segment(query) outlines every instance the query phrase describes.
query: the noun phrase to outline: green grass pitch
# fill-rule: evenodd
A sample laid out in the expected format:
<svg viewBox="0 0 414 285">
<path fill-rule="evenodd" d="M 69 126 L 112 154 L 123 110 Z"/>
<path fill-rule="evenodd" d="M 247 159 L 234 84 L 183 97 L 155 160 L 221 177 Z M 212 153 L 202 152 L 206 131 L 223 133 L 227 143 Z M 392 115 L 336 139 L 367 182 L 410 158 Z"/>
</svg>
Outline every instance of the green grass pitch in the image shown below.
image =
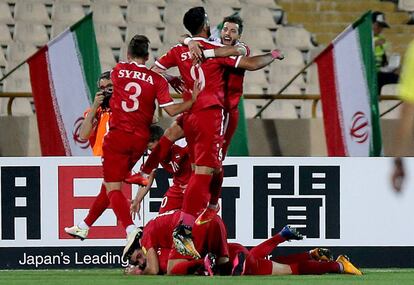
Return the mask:
<svg viewBox="0 0 414 285">
<path fill-rule="evenodd" d="M 379 285 L 392 284 L 400 285 L 410 284 L 414 284 L 414 269 L 369 269 L 363 270 L 365 276 L 355 276 L 335 274 L 330 274 L 319 276 L 249 276 L 233 277 L 229 276 L 223 277 L 218 276 L 212 277 L 186 276 L 182 277 L 174 276 L 124 276 L 121 270 L 110 269 L 92 270 L 10 270 L 0 271 L 0 284 L 23 284 L 21 285 L 36 284 L 55 285 L 59 284 L 72 285 L 70 284 L 83 285 L 81 284 L 89 285 L 118 284 L 116 285 L 131 284 L 140 285 L 144 284 L 201 285 L 207 284 L 211 285 L 230 284 L 238 285 L 249 284 L 259 285 L 276 284 L 291 285 L 304 284 L 308 285 L 365 284 Z"/>
</svg>

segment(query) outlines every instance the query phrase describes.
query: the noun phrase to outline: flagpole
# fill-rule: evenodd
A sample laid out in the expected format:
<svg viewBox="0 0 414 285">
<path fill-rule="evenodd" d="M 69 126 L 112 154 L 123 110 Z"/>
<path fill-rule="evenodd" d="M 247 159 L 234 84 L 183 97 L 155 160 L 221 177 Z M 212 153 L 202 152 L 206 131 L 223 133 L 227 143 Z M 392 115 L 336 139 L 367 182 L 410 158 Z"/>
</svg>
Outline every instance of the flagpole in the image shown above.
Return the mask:
<svg viewBox="0 0 414 285">
<path fill-rule="evenodd" d="M 21 67 L 21 66 L 27 62 L 28 58 L 26 59 L 15 67 L 0 79 L 0 83 L 1 82 L 14 72 L 16 70 Z"/>
<path fill-rule="evenodd" d="M 395 109 L 403 103 L 403 101 L 401 101 L 394 106 L 380 114 L 380 117 L 382 117 Z"/>
<path fill-rule="evenodd" d="M 282 92 L 287 89 L 288 86 L 300 75 L 311 65 L 315 62 L 315 58 L 313 59 L 300 70 L 296 75 L 292 77 L 290 81 L 289 81 L 277 92 L 276 96 L 282 95 L 281 94 Z M 259 118 L 262 113 L 276 98 L 273 98 L 265 104 L 258 112 L 254 117 L 255 118 Z"/>
</svg>

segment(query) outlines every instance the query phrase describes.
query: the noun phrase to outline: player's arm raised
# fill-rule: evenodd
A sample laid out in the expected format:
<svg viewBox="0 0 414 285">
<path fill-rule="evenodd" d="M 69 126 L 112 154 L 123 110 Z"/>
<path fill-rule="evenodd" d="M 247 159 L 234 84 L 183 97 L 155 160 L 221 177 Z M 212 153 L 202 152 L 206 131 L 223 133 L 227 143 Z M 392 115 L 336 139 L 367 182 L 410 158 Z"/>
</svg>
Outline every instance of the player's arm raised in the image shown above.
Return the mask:
<svg viewBox="0 0 414 285">
<path fill-rule="evenodd" d="M 241 57 L 237 67 L 240 68 L 251 71 L 257 70 L 262 68 L 273 62 L 273 61 L 277 59 L 282 60 L 284 57 L 282 53 L 278 50 L 274 50 L 271 52 L 266 54 L 249 57 Z"/>
<path fill-rule="evenodd" d="M 174 116 L 190 109 L 192 105 L 195 101 L 197 97 L 200 92 L 200 83 L 196 80 L 194 84 L 192 95 L 192 100 L 185 101 L 181 103 L 178 103 L 170 105 L 163 107 L 163 108 L 170 116 Z"/>
</svg>

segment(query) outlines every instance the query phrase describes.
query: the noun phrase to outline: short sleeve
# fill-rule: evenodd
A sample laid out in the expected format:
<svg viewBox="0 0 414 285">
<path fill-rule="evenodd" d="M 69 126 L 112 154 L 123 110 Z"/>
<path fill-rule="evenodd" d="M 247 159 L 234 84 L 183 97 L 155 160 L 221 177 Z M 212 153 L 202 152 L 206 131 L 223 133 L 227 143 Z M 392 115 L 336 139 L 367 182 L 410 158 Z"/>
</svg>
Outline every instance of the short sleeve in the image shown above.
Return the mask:
<svg viewBox="0 0 414 285">
<path fill-rule="evenodd" d="M 166 70 L 172 67 L 173 67 L 177 66 L 175 54 L 174 56 L 174 47 L 173 47 L 165 54 L 160 57 L 155 63 L 156 66 L 164 70 Z"/>
<path fill-rule="evenodd" d="M 236 68 L 238 67 L 240 60 L 243 57 L 241 56 L 233 56 L 229 57 L 216 58 L 214 59 L 218 60 L 221 65 L 223 65 Z"/>
<path fill-rule="evenodd" d="M 165 107 L 174 104 L 174 102 L 169 92 L 168 82 L 167 81 L 164 77 L 160 76 L 159 75 L 159 79 L 157 83 L 157 92 L 156 96 L 158 103 L 160 107 Z"/>
</svg>

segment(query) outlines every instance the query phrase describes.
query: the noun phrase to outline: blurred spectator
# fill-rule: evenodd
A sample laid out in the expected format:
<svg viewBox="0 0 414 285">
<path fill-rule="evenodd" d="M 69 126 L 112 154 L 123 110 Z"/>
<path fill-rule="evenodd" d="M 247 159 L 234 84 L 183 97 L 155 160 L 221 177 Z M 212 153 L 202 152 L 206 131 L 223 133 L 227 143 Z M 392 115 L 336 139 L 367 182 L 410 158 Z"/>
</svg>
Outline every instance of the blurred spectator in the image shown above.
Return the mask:
<svg viewBox="0 0 414 285">
<path fill-rule="evenodd" d="M 378 79 L 378 94 L 381 95 L 381 89 L 384 85 L 389 84 L 397 83 L 399 78 L 397 71 L 399 66 L 399 57 L 396 62 L 390 62 L 388 57 L 387 52 L 389 45 L 385 38 L 382 34 L 383 28 L 391 28 L 386 22 L 384 13 L 376 11 L 372 13 L 373 28 L 374 40 L 374 51 L 376 63 Z"/>
<path fill-rule="evenodd" d="M 84 117 L 85 117 L 80 128 L 80 139 L 85 140 L 89 140 L 94 154 L 96 156 L 102 156 L 102 148 L 103 138 L 108 130 L 108 124 L 111 112 L 110 110 L 109 103 L 110 98 L 112 95 L 112 83 L 110 77 L 110 71 L 106 71 L 100 75 L 97 83 L 99 90 L 96 94 L 94 101 L 91 107 L 85 112 Z"/>
<path fill-rule="evenodd" d="M 404 63 L 400 80 L 399 94 L 404 103 L 403 104 L 400 116 L 396 137 L 396 143 L 394 151 L 395 161 L 394 170 L 392 176 L 392 183 L 394 188 L 397 192 L 401 191 L 401 187 L 405 176 L 404 164 L 402 156 L 407 156 L 409 152 L 409 145 L 412 140 L 412 136 L 414 127 L 414 82 L 413 78 L 414 74 L 414 41 L 412 41 L 409 46 L 405 56 Z"/>
</svg>

